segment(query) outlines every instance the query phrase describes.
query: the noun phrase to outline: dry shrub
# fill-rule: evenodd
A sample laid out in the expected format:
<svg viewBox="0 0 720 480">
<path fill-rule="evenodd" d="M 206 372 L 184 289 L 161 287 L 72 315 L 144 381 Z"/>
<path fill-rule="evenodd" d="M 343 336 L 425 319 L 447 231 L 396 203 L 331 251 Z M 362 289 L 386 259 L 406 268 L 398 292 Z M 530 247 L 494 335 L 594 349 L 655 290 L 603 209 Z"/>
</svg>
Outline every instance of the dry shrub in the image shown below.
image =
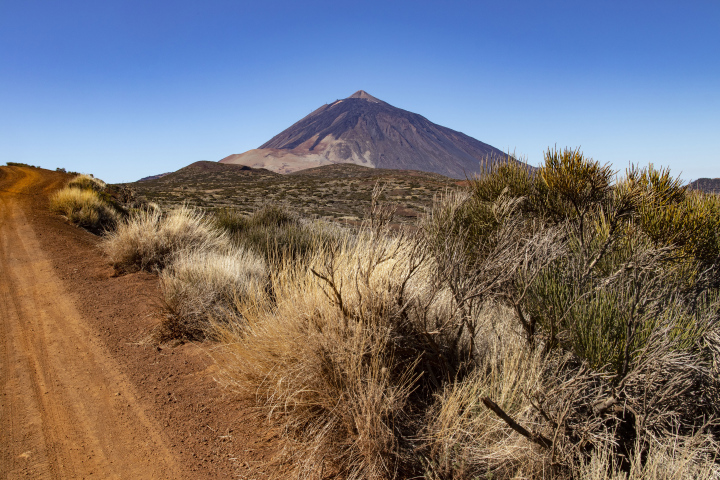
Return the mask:
<svg viewBox="0 0 720 480">
<path fill-rule="evenodd" d="M 225 371 L 225 381 L 235 388 L 257 397 L 270 422 L 281 426 L 286 443 L 283 455 L 277 459 L 282 469 L 292 468 L 292 475 L 301 478 L 322 478 L 325 474 L 341 478 L 393 478 L 407 467 L 408 443 L 405 435 L 411 424 L 408 400 L 417 384 L 417 367 L 422 361 L 422 349 L 415 347 L 408 332 L 416 328 L 410 306 L 424 295 L 412 285 L 424 274 L 419 265 L 413 263 L 412 245 L 403 238 L 389 239 L 365 234 L 335 249 L 315 253 L 310 269 L 288 262 L 272 278 L 272 297 L 246 298 L 238 305 L 243 321 L 219 326 L 225 345 L 219 352 L 218 358 Z"/>
<path fill-rule="evenodd" d="M 64 215 L 72 223 L 89 229 L 95 231 L 100 231 L 113 227 L 119 219 L 119 214 L 112 206 L 103 200 L 97 192 L 93 190 L 66 187 L 53 194 L 50 198 L 51 209 L 55 212 Z"/>
<path fill-rule="evenodd" d="M 233 248 L 227 251 L 201 250 L 184 250 L 177 253 L 170 264 L 160 274 L 160 284 L 167 316 L 161 336 L 176 338 L 202 339 L 208 334 L 211 319 L 218 321 L 229 318 L 236 312 L 234 305 L 246 297 L 261 294 L 267 283 L 267 270 L 264 260 L 255 254 L 239 248 Z"/>
<path fill-rule="evenodd" d="M 425 444 L 423 459 L 427 477 L 436 479 L 489 477 L 494 478 L 541 478 L 543 472 L 549 470 L 551 462 L 539 447 L 517 433 L 483 404 L 482 398 L 491 398 L 500 408 L 526 428 L 537 430 L 542 428 L 531 398 L 541 388 L 544 359 L 539 349 L 528 349 L 522 332 L 518 331 L 512 311 L 496 305 L 487 305 L 479 316 L 477 345 L 480 353 L 477 365 L 464 379 L 448 383 L 436 396 L 436 402 L 427 413 L 427 427 L 422 434 Z"/>
<path fill-rule="evenodd" d="M 140 211 L 127 220 L 119 224 L 116 230 L 110 233 L 103 242 L 103 248 L 114 268 L 120 272 L 130 272 L 140 270 L 160 270 L 169 264 L 174 254 L 184 250 L 210 251 L 215 250 L 229 250 L 230 242 L 226 235 L 219 231 L 201 211 L 183 206 L 164 215 L 157 209 Z"/>
<path fill-rule="evenodd" d="M 657 457 L 680 465 L 686 460 L 678 451 L 652 449 L 691 437 L 702 439 L 686 448 L 693 450 L 687 472 L 713 461 L 710 447 L 715 439 L 720 390 L 717 378 L 718 274 L 717 234 L 720 215 L 715 198 L 690 197 L 666 171 L 630 169 L 627 178 L 613 182 L 613 172 L 575 150 L 547 151 L 545 164 L 536 174 L 510 167 L 495 169 L 490 177 L 472 181 L 470 193 L 450 193 L 438 202 L 424 226 L 441 283 L 450 289 L 459 308 L 465 304 L 467 330 L 481 335 L 486 329 L 479 324 L 467 299 L 498 302 L 506 306 L 526 335 L 526 349 L 544 351 L 538 388 L 525 391 L 527 402 L 508 406 L 504 413 L 524 426 L 525 442 L 538 446 L 545 460 L 533 463 L 528 456 L 518 458 L 514 449 L 492 448 L 468 419 L 453 425 L 451 412 L 444 417 L 447 425 L 429 443 L 428 464 L 437 469 L 439 477 L 493 474 L 505 479 L 517 475 L 514 465 L 523 464 L 523 474 L 540 475 L 532 466 L 553 466 L 541 475 L 551 477 L 578 476 L 577 465 L 607 454 L 613 466 L 633 478 L 644 478 Z M 463 388 L 480 395 L 493 370 L 487 366 L 477 371 L 479 385 L 463 383 L 449 386 L 448 405 L 463 404 Z M 475 397 L 473 416 L 486 428 L 485 416 L 492 416 Z M 454 430 L 473 433 L 458 443 L 441 441 Z M 487 451 L 500 467 L 493 467 L 488 457 L 472 455 Z M 482 365 L 486 360 L 478 350 L 474 358 Z M 504 410 L 503 401 L 487 396 Z"/>
</svg>

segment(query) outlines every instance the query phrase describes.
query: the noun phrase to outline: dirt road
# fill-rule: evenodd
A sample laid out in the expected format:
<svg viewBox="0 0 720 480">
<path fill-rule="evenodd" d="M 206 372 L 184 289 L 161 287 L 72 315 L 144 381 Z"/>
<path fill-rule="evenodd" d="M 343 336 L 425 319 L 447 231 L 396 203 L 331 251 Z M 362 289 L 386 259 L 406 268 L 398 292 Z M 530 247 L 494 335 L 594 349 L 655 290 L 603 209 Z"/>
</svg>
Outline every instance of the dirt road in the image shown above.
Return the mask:
<svg viewBox="0 0 720 480">
<path fill-rule="evenodd" d="M 36 230 L 29 218 L 33 215 L 31 197 L 55 187 L 63 178 L 44 175 L 32 168 L 2 167 L 0 174 L 0 389 L 0 478 L 96 478 L 100 479 L 183 478 L 177 460 L 165 444 L 157 426 L 138 401 L 136 391 L 80 313 L 58 277 L 39 240 L 44 232 Z"/>
</svg>

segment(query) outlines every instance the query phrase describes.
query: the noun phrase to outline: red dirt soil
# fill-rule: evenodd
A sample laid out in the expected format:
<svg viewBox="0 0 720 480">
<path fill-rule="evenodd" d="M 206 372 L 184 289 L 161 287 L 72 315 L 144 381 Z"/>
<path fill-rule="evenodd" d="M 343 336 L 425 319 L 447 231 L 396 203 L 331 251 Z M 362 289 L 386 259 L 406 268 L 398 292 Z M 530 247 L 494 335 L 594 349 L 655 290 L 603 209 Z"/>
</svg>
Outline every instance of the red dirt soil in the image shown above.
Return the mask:
<svg viewBox="0 0 720 480">
<path fill-rule="evenodd" d="M 158 323 L 159 290 L 157 277 L 146 272 L 116 277 L 98 247 L 99 238 L 48 212 L 48 195 L 68 181 L 68 175 L 36 168 L 0 167 L 0 396 L 0 478 L 177 478 L 182 479 L 247 478 L 270 457 L 273 439 L 264 437 L 250 400 L 237 397 L 214 380 L 217 368 L 207 352 L 213 345 L 188 343 L 172 348 L 145 341 Z"/>
</svg>

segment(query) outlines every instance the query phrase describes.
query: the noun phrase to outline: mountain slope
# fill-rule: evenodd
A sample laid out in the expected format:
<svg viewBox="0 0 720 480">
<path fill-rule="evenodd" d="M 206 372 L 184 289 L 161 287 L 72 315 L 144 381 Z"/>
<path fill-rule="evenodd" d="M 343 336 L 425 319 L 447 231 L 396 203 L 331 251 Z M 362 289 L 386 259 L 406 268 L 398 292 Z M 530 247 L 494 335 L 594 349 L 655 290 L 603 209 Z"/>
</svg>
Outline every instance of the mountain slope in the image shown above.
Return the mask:
<svg viewBox="0 0 720 480">
<path fill-rule="evenodd" d="M 348 98 L 324 105 L 256 149 L 226 157 L 220 162 L 266 168 L 282 173 L 288 173 L 302 169 L 337 163 L 352 163 L 369 167 L 393 169 L 410 169 L 437 173 L 456 178 L 461 178 L 480 171 L 480 162 L 489 157 L 504 156 L 503 152 L 460 132 L 436 124 L 420 115 L 394 107 L 360 90 Z"/>
</svg>

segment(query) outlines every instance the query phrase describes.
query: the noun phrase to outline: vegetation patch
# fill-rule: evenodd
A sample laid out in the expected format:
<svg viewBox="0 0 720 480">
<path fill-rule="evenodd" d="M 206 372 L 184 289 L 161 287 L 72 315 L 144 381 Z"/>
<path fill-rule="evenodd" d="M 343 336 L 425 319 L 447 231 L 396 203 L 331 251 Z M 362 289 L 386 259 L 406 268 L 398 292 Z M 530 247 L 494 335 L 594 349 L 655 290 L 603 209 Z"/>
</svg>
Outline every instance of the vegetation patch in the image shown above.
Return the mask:
<svg viewBox="0 0 720 480">
<path fill-rule="evenodd" d="M 220 341 L 214 351 L 227 386 L 255 397 L 270 429 L 281 433 L 283 447 L 267 466 L 276 474 L 300 478 L 567 479 L 716 478 L 720 395 L 720 204 L 718 197 L 687 189 L 665 169 L 630 167 L 622 176 L 575 150 L 547 150 L 544 164 L 536 171 L 510 160 L 489 165 L 480 177 L 438 193 L 412 228 L 399 227 L 393 217 L 413 195 L 428 195 L 433 189 L 390 185 L 383 192 L 367 177 L 345 172 L 331 186 L 312 175 L 296 176 L 282 195 L 314 197 L 303 209 L 332 215 L 338 192 L 348 188 L 347 198 L 363 199 L 368 217 L 360 228 L 329 227 L 269 202 L 199 210 L 184 206 L 165 214 L 153 209 L 140 210 L 107 236 L 104 247 L 118 271 L 159 270 L 166 309 L 165 336 Z M 186 185 L 183 195 L 222 200 L 219 187 L 197 190 Z M 171 175 L 147 183 L 173 181 Z M 245 168 L 232 174 L 254 175 Z"/>
<path fill-rule="evenodd" d="M 262 258 L 251 252 L 238 248 L 232 248 L 225 251 L 192 249 L 177 252 L 172 261 L 160 274 L 160 283 L 165 309 L 166 317 L 159 340 L 174 338 L 204 339 L 212 332 L 211 322 L 221 322 L 237 313 L 236 304 L 249 296 L 255 296 L 266 287 L 268 280 L 267 268 Z"/>
<path fill-rule="evenodd" d="M 344 223 L 359 223 L 368 213 L 373 189 L 377 183 L 386 185 L 386 190 L 394 193 L 387 196 L 387 201 L 401 203 L 404 209 L 392 220 L 396 224 L 411 224 L 432 205 L 433 197 L 447 189 L 457 187 L 457 181 L 437 174 L 368 168 L 349 164 L 334 165 L 301 171 L 288 175 L 281 175 L 267 170 L 206 162 L 199 162 L 161 178 L 129 184 L 137 193 L 139 198 L 156 203 L 163 208 L 172 208 L 185 202 L 197 207 L 209 209 L 231 209 L 248 216 L 270 205 L 288 210 L 301 217 L 331 221 L 341 217 Z"/>
<path fill-rule="evenodd" d="M 50 198 L 51 209 L 55 212 L 63 215 L 72 223 L 97 233 L 112 229 L 123 216 L 124 211 L 113 202 L 109 198 L 104 192 L 105 185 L 102 181 L 86 175 L 79 175 L 71 180 L 67 186 L 53 194 Z"/>
<path fill-rule="evenodd" d="M 338 243 L 346 232 L 342 226 L 321 220 L 309 220 L 291 212 L 286 208 L 276 205 L 266 205 L 247 216 L 235 209 L 218 209 L 213 212 L 213 218 L 216 224 L 229 235 L 234 244 L 255 252 L 261 255 L 269 262 L 276 263 L 288 258 L 299 260 L 328 245 Z"/>
<path fill-rule="evenodd" d="M 108 233 L 103 242 L 103 248 L 116 272 L 131 272 L 139 270 L 158 271 L 169 265 L 176 253 L 187 250 L 204 251 L 227 250 L 231 247 L 228 236 L 215 227 L 212 222 L 202 211 L 183 206 L 164 215 L 159 209 L 140 210 L 118 225 L 114 231 Z"/>
<path fill-rule="evenodd" d="M 105 182 L 91 175 L 85 174 L 79 174 L 72 179 L 68 182 L 67 187 L 76 188 L 95 191 L 99 193 L 104 192 L 107 186 Z"/>
<path fill-rule="evenodd" d="M 256 397 L 270 424 L 283 432 L 284 449 L 273 462 L 280 472 L 290 467 L 297 478 L 651 478 L 711 478 L 718 474 L 716 422 L 720 397 L 717 370 L 720 357 L 718 267 L 718 198 L 688 191 L 664 169 L 630 167 L 622 177 L 576 150 L 549 150 L 542 168 L 534 172 L 514 162 L 493 165 L 464 189 L 449 191 L 438 198 L 413 235 L 388 228 L 390 210 L 374 204 L 367 227 L 311 252 L 304 263 L 287 260 L 269 264 L 269 287 L 243 294 L 224 320 L 213 322 L 224 346 L 216 351 L 227 385 Z M 238 236 L 248 231 L 249 217 L 237 226 Z"/>
</svg>

